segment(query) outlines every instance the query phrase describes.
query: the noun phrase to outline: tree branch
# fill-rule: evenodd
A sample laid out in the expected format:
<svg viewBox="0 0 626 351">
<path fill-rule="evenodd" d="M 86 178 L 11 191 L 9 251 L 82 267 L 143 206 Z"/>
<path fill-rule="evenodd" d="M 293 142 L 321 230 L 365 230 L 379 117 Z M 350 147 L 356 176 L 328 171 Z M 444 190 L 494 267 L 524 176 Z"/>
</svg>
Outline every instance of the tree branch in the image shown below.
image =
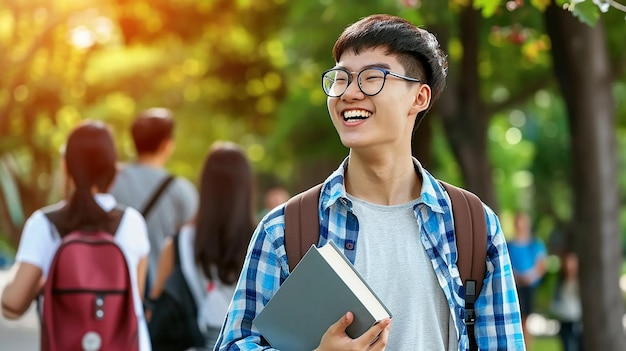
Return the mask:
<svg viewBox="0 0 626 351">
<path fill-rule="evenodd" d="M 621 11 L 626 12 L 626 5 L 624 5 L 613 0 L 610 0 L 608 1 L 611 6 Z"/>
</svg>

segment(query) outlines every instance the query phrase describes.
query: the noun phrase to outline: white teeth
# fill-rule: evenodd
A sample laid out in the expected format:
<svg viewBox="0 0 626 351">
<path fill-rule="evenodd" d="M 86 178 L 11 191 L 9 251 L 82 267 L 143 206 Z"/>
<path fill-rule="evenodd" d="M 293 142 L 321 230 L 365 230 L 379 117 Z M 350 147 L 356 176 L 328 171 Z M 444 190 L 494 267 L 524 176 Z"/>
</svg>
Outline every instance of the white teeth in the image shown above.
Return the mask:
<svg viewBox="0 0 626 351">
<path fill-rule="evenodd" d="M 345 119 L 356 118 L 367 118 L 371 116 L 371 112 L 364 110 L 350 110 L 344 112 L 344 117 Z"/>
</svg>

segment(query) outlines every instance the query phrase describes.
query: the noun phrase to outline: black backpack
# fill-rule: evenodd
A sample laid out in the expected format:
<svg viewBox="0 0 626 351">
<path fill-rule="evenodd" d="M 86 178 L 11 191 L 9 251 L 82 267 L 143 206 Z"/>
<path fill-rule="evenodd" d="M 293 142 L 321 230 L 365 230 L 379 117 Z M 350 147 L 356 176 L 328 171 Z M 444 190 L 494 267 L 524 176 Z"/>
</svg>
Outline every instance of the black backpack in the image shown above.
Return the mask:
<svg viewBox="0 0 626 351">
<path fill-rule="evenodd" d="M 465 323 L 467 327 L 470 346 L 470 351 L 478 350 L 474 332 L 474 326 L 476 318 L 474 303 L 482 288 L 482 284 L 486 273 L 486 261 L 487 229 L 483 206 L 481 200 L 474 194 L 466 190 L 439 180 L 451 199 L 454 216 L 454 225 L 458 254 L 458 267 L 465 290 Z M 318 244 L 320 232 L 320 226 L 318 214 L 318 205 L 322 184 L 319 184 L 291 198 L 285 206 L 285 246 L 289 268 L 291 272 L 310 247 Z"/>
<path fill-rule="evenodd" d="M 205 343 L 204 338 L 198 327 L 197 318 L 197 306 L 183 273 L 179 255 L 179 241 L 180 235 L 176 234 L 173 238 L 175 261 L 174 270 L 167 279 L 160 296 L 150 304 L 152 313 L 148 326 L 153 351 L 183 351 L 193 347 L 203 347 Z"/>
</svg>

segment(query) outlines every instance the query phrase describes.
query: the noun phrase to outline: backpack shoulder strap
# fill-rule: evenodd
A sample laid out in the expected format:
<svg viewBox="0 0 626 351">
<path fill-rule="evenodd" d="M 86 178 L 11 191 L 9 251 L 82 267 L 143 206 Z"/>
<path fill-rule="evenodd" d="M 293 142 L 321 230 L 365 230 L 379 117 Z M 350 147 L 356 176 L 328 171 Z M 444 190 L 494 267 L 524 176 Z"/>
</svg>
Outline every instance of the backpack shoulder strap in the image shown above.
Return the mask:
<svg viewBox="0 0 626 351">
<path fill-rule="evenodd" d="M 292 197 L 286 204 L 285 209 L 285 233 L 284 237 L 285 241 L 285 247 L 290 271 L 292 271 L 311 246 L 317 244 L 319 240 L 320 230 L 318 206 L 322 184 L 319 184 L 303 192 Z"/>
<path fill-rule="evenodd" d="M 174 260 L 175 266 L 177 266 L 181 267 L 180 254 L 179 250 L 180 242 L 180 233 L 177 232 L 177 233 L 173 235 L 172 239 L 174 254 Z"/>
<path fill-rule="evenodd" d="M 470 340 L 470 350 L 478 350 L 473 329 L 475 318 L 474 303 L 482 288 L 482 284 L 486 271 L 486 260 L 487 228 L 482 201 L 474 194 L 464 189 L 439 181 L 448 193 L 451 199 L 458 256 L 458 266 L 461 279 L 465 288 L 465 321 L 468 328 L 468 336 Z"/>
<path fill-rule="evenodd" d="M 155 190 L 149 200 L 141 211 L 142 217 L 146 218 L 160 197 L 169 185 L 174 179 L 175 177 L 170 174 L 165 178 Z"/>
<path fill-rule="evenodd" d="M 487 231 L 483 206 L 481 200 L 474 194 L 464 189 L 449 184 L 442 181 L 441 183 L 449 194 L 452 204 L 455 232 L 458 254 L 458 265 L 461 278 L 464 282 L 469 279 L 477 281 L 476 289 L 479 293 L 486 270 L 486 249 Z"/>
</svg>

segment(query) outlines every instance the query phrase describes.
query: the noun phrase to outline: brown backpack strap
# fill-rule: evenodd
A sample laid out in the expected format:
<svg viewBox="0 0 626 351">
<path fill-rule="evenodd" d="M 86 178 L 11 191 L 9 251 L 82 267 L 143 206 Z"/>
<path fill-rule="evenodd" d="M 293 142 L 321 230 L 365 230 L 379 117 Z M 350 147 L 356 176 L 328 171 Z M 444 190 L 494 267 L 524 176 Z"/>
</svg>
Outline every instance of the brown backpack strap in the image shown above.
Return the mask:
<svg viewBox="0 0 626 351">
<path fill-rule="evenodd" d="M 293 197 L 286 203 L 285 210 L 285 233 L 284 237 L 285 241 L 285 248 L 290 271 L 292 271 L 304 255 L 312 245 L 316 245 L 319 241 L 320 229 L 318 206 L 322 184 L 319 184 Z"/>
<path fill-rule="evenodd" d="M 477 350 L 473 328 L 475 321 L 474 301 L 480 293 L 486 272 L 486 261 L 487 229 L 483 206 L 481 201 L 477 196 L 470 192 L 444 182 L 440 181 L 451 198 L 458 257 L 457 265 L 459 269 L 461 279 L 465 288 L 465 321 L 468 328 L 468 334 L 470 341 L 470 350 Z"/>
</svg>

